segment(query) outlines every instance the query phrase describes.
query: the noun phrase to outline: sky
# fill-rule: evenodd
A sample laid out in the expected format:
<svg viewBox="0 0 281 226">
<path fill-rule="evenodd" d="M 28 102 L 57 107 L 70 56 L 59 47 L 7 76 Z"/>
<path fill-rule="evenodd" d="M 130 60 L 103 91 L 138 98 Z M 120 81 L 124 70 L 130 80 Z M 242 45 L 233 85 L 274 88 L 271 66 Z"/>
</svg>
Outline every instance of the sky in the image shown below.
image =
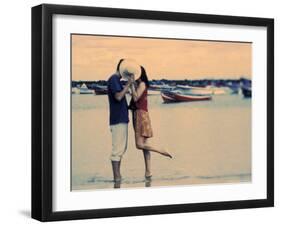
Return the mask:
<svg viewBox="0 0 281 226">
<path fill-rule="evenodd" d="M 252 43 L 227 42 L 190 40 L 161 39 L 126 37 L 103 36 L 89 35 L 72 35 L 72 80 L 87 80 L 91 81 L 100 80 L 107 80 L 116 70 L 116 66 L 119 60 L 123 58 L 130 58 L 136 61 L 146 69 L 149 79 L 202 79 L 206 78 L 213 79 L 234 79 L 242 77 L 250 78 L 252 74 Z"/>
</svg>

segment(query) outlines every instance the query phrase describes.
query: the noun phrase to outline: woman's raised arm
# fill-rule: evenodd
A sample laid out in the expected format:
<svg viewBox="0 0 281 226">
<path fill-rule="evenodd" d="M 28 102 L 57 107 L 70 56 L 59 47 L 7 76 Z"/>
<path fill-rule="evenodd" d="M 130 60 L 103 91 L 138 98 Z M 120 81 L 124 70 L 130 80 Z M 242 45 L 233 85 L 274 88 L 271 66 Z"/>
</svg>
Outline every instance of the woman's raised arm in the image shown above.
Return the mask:
<svg viewBox="0 0 281 226">
<path fill-rule="evenodd" d="M 143 82 L 142 81 L 136 89 L 133 83 L 131 87 L 131 88 L 133 100 L 136 102 L 138 101 L 138 100 L 142 95 L 145 90 L 145 83 Z"/>
</svg>

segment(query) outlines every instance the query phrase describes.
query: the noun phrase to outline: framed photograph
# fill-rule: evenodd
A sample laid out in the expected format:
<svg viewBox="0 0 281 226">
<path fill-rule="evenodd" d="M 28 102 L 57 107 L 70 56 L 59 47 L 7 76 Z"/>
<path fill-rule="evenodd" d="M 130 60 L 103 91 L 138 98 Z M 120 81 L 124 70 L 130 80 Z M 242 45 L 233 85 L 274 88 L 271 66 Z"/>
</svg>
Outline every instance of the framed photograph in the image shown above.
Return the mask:
<svg viewBox="0 0 281 226">
<path fill-rule="evenodd" d="M 274 19 L 260 18 L 122 9 L 42 4 L 32 8 L 32 217 L 41 221 L 47 221 L 127 216 L 264 207 L 274 206 Z"/>
</svg>

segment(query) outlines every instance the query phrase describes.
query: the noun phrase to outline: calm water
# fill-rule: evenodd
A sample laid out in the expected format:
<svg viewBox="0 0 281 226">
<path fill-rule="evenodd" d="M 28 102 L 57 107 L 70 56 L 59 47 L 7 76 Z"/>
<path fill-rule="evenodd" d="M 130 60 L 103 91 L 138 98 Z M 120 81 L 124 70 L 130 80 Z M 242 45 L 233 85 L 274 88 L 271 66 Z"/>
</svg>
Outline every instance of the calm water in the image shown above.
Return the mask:
<svg viewBox="0 0 281 226">
<path fill-rule="evenodd" d="M 172 160 L 152 152 L 152 172 L 153 176 L 151 181 L 144 181 L 144 164 L 142 151 L 136 149 L 132 124 L 129 124 L 129 138 L 127 151 L 122 161 L 121 170 L 123 180 L 120 188 L 139 187 L 202 184 L 221 183 L 238 183 L 251 181 L 251 99 L 245 99 L 240 95 L 228 95 L 214 96 L 212 101 L 167 104 L 163 104 L 161 95 L 149 96 L 149 109 L 154 135 L 150 143 L 158 147 L 165 147 L 173 156 Z M 72 190 L 107 188 L 113 188 L 112 173 L 110 160 L 111 146 L 111 135 L 108 123 L 109 112 L 107 96 L 79 95 L 73 94 L 72 99 Z"/>
</svg>

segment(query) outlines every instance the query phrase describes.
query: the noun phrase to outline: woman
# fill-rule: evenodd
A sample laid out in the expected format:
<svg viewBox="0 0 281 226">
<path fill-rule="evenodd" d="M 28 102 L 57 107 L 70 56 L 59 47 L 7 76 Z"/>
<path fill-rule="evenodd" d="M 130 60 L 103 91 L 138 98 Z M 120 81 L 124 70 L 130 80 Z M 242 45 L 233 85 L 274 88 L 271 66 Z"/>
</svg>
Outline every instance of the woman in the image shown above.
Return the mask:
<svg viewBox="0 0 281 226">
<path fill-rule="evenodd" d="M 147 179 L 151 178 L 151 171 L 150 152 L 155 152 L 171 158 L 173 157 L 166 151 L 157 149 L 151 146 L 147 143 L 147 139 L 152 137 L 153 135 L 151 124 L 148 111 L 147 96 L 147 92 L 149 85 L 148 78 L 145 70 L 141 65 L 141 75 L 131 87 L 132 98 L 131 100 L 130 107 L 133 111 L 133 122 L 135 133 L 135 138 L 136 148 L 143 151 L 144 158 L 145 164 L 145 176 Z"/>
</svg>

